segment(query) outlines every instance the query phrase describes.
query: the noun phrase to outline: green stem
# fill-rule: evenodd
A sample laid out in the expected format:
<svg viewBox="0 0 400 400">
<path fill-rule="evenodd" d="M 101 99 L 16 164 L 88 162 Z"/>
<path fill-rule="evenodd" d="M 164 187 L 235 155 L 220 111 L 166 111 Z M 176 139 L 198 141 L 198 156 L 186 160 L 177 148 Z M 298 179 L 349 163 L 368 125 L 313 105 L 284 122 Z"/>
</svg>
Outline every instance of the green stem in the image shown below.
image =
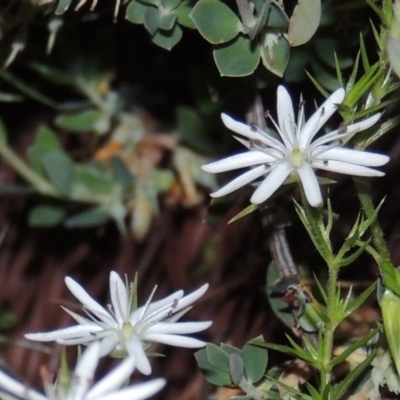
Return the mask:
<svg viewBox="0 0 400 400">
<path fill-rule="evenodd" d="M 353 180 L 358 193 L 358 196 L 364 211 L 367 218 L 373 218 L 375 213 L 375 209 L 365 180 L 358 177 L 354 177 Z M 371 223 L 370 228 L 376 249 L 377 249 L 383 261 L 388 261 L 391 265 L 391 259 L 390 255 L 384 236 L 383 232 L 377 218 Z"/>
<path fill-rule="evenodd" d="M 44 195 L 55 197 L 60 197 L 60 195 L 56 188 L 52 185 L 44 178 L 35 172 L 25 163 L 8 147 L 4 144 L 0 144 L 0 154 L 22 177 L 36 188 L 38 192 Z"/>
<path fill-rule="evenodd" d="M 329 269 L 328 285 L 327 292 L 328 297 L 327 308 L 327 313 L 330 321 L 326 323 L 324 333 L 324 338 L 323 355 L 321 377 L 321 382 L 320 393 L 324 393 L 326 386 L 331 382 L 331 361 L 334 339 L 334 333 L 337 326 L 336 315 L 337 294 L 338 276 L 338 268 L 334 265 L 328 265 Z"/>
</svg>

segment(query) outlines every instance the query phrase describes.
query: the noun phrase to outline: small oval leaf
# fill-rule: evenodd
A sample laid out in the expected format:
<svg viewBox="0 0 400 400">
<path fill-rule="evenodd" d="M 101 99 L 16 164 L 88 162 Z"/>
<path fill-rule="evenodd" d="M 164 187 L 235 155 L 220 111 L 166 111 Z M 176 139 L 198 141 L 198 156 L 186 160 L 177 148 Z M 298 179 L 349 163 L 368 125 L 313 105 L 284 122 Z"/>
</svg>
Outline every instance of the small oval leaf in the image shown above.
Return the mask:
<svg viewBox="0 0 400 400">
<path fill-rule="evenodd" d="M 190 15 L 201 35 L 208 41 L 213 44 L 218 44 L 225 43 L 235 38 L 242 29 L 242 25 L 239 19 L 233 11 L 225 4 L 218 0 L 200 0 L 195 5 Z"/>
<path fill-rule="evenodd" d="M 237 77 L 251 75 L 255 70 L 259 64 L 260 56 L 259 48 L 253 40 L 253 42 L 247 37 L 240 35 L 233 40 L 233 41 L 216 47 L 213 53 L 214 59 L 221 76 L 226 76 Z"/>
<path fill-rule="evenodd" d="M 56 225 L 60 223 L 64 218 L 66 213 L 64 208 L 55 205 L 45 204 L 41 204 L 33 208 L 29 213 L 28 222 L 30 226 L 39 227 L 51 227 Z"/>
<path fill-rule="evenodd" d="M 181 40 L 182 36 L 182 30 L 176 23 L 172 30 L 157 30 L 157 31 L 153 38 L 153 43 L 166 50 L 170 50 Z"/>
<path fill-rule="evenodd" d="M 288 40 L 291 47 L 299 46 L 309 41 L 316 31 L 319 26 L 321 18 L 321 0 L 298 0 L 297 4 L 290 19 L 289 23 Z"/>
<path fill-rule="evenodd" d="M 284 36 L 273 33 L 267 33 L 264 38 L 264 44 L 260 50 L 261 56 L 263 63 L 266 68 L 277 76 L 282 77 L 288 63 L 289 59 L 290 51 L 290 47 L 288 42 Z"/>
</svg>

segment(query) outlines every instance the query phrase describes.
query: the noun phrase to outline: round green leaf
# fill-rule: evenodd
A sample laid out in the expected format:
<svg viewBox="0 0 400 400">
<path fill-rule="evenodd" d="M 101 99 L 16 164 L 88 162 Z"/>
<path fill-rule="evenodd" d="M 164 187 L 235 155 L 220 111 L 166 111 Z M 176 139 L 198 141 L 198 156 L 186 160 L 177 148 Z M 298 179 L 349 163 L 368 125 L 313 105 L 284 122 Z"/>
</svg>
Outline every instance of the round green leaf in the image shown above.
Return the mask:
<svg viewBox="0 0 400 400">
<path fill-rule="evenodd" d="M 229 373 L 223 371 L 210 364 L 207 357 L 206 349 L 202 349 L 195 353 L 195 357 L 200 369 L 208 381 L 213 384 L 218 386 L 222 386 L 229 385 L 232 383 L 230 378 Z M 207 343 L 207 348 L 209 345 Z"/>
<path fill-rule="evenodd" d="M 70 195 L 71 190 L 74 182 L 73 164 L 71 160 L 64 152 L 60 151 L 53 151 L 46 154 L 43 158 L 43 164 L 45 171 L 51 182 L 62 194 L 66 195 Z"/>
<path fill-rule="evenodd" d="M 321 0 L 298 0 L 297 4 L 290 19 L 288 35 L 288 40 L 291 47 L 299 46 L 309 41 L 316 31 L 319 26 L 321 18 Z"/>
<path fill-rule="evenodd" d="M 289 23 L 289 19 L 288 17 L 282 8 L 277 5 L 279 4 L 271 3 L 270 6 L 269 12 L 265 25 L 269 28 L 282 28 L 284 29 L 288 27 Z"/>
<path fill-rule="evenodd" d="M 169 30 L 173 29 L 174 25 L 176 21 L 177 17 L 174 13 L 170 13 L 166 14 L 162 14 L 160 18 L 159 25 L 159 29 L 162 30 Z"/>
<path fill-rule="evenodd" d="M 277 76 L 282 77 L 288 63 L 289 59 L 290 51 L 290 47 L 288 42 L 284 36 L 271 32 L 265 34 L 264 40 L 264 44 L 260 50 L 261 56 L 263 63 L 266 68 Z"/>
<path fill-rule="evenodd" d="M 177 8 L 180 4 L 182 0 L 161 0 L 161 3 L 164 8 L 168 10 L 173 10 Z"/>
<path fill-rule="evenodd" d="M 240 35 L 233 40 L 233 41 L 216 47 L 213 53 L 214 59 L 221 76 L 228 76 L 235 77 L 246 76 L 252 74 L 259 64 L 260 55 L 259 48 L 253 40 L 253 42 L 247 37 Z"/>
<path fill-rule="evenodd" d="M 190 29 L 196 29 L 196 27 L 193 21 L 190 17 L 189 15 L 192 10 L 192 6 L 190 2 L 190 0 L 185 0 L 187 1 L 182 1 L 179 5 L 174 11 L 177 16 L 178 23 L 183 26 Z"/>
<path fill-rule="evenodd" d="M 64 208 L 58 206 L 46 204 L 42 204 L 35 207 L 31 210 L 28 218 L 28 222 L 30 226 L 41 227 L 50 227 L 59 224 L 64 218 L 66 213 Z"/>
<path fill-rule="evenodd" d="M 223 350 L 219 347 L 211 343 L 208 343 L 206 347 L 206 353 L 208 362 L 213 366 L 223 371 L 228 372 L 229 372 L 229 355 Z"/>
<path fill-rule="evenodd" d="M 160 47 L 161 47 L 167 50 L 170 50 L 181 40 L 182 36 L 182 30 L 176 23 L 174 27 L 172 30 L 158 30 L 154 36 L 153 38 L 153 42 Z"/>
<path fill-rule="evenodd" d="M 152 7 L 151 6 L 146 8 L 144 19 L 144 23 L 145 27 L 152 36 L 155 34 L 159 27 L 160 22 L 161 14 L 158 8 Z"/>
<path fill-rule="evenodd" d="M 225 4 L 218 0 L 200 0 L 195 5 L 190 15 L 201 35 L 208 41 L 213 44 L 218 44 L 225 43 L 236 37 L 243 27 L 239 19 L 233 11 Z"/>
<path fill-rule="evenodd" d="M 129 4 L 126 11 L 126 15 L 125 18 L 129 21 L 135 24 L 144 24 L 144 22 L 145 14 L 146 10 L 149 6 L 146 5 L 137 0 L 132 0 Z"/>
<path fill-rule="evenodd" d="M 231 378 L 233 383 L 238 386 L 242 380 L 242 379 L 244 375 L 244 364 L 241 355 L 240 355 L 236 353 L 232 353 L 229 357 L 229 369 Z"/>
<path fill-rule="evenodd" d="M 268 360 L 268 354 L 267 350 L 260 347 L 247 344 L 243 348 L 242 353 L 242 357 L 244 364 L 245 372 L 247 377 L 252 383 L 256 383 L 261 380 L 264 375 L 267 366 Z"/>
</svg>

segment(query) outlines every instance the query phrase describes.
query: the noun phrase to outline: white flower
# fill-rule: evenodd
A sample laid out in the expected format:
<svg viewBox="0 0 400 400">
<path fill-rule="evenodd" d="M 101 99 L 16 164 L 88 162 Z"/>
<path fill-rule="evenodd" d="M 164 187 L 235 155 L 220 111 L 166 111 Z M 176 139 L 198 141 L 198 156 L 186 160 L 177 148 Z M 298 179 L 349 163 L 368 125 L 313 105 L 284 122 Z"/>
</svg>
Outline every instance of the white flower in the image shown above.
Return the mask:
<svg viewBox="0 0 400 400">
<path fill-rule="evenodd" d="M 112 271 L 110 275 L 110 288 L 111 304 L 108 309 L 103 307 L 90 297 L 84 289 L 71 278 L 66 277 L 65 282 L 72 294 L 83 304 L 83 309 L 90 318 L 83 317 L 69 310 L 65 309 L 78 323 L 78 325 L 50 332 L 29 334 L 24 336 L 29 339 L 39 341 L 54 341 L 66 345 L 86 344 L 96 341 L 100 341 L 100 355 L 104 356 L 111 353 L 119 356 L 128 354 L 135 358 L 137 370 L 147 375 L 151 373 L 151 367 L 145 351 L 150 345 L 152 341 L 187 348 L 198 348 L 206 345 L 203 341 L 182 335 L 194 333 L 207 329 L 212 323 L 211 321 L 199 322 L 175 322 L 180 318 L 190 309 L 190 305 L 200 298 L 208 290 L 208 283 L 183 298 L 184 292 L 181 290 L 161 300 L 151 302 L 156 286 L 145 305 L 132 311 L 132 303 L 133 289 L 129 289 L 123 282 L 116 272 Z"/>
<path fill-rule="evenodd" d="M 18 398 L 26 400 L 137 400 L 146 399 L 159 391 L 165 384 L 165 379 L 160 378 L 151 381 L 122 388 L 133 372 L 135 368 L 135 361 L 132 357 L 128 357 L 98 382 L 93 385 L 94 372 L 98 364 L 100 353 L 100 346 L 99 342 L 95 342 L 83 353 L 78 362 L 72 377 L 71 382 L 67 385 L 59 376 L 59 380 L 54 383 L 47 378 L 44 379 L 45 395 L 29 389 L 23 384 L 15 380 L 0 370 L 0 387 Z"/>
<path fill-rule="evenodd" d="M 250 151 L 229 157 L 225 159 L 202 166 L 203 170 L 212 173 L 217 173 L 247 167 L 255 167 L 241 175 L 217 191 L 211 194 L 212 197 L 224 196 L 257 179 L 263 177 L 262 181 L 253 194 L 250 200 L 253 204 L 260 204 L 267 200 L 284 182 L 292 174 L 296 174 L 300 180 L 306 195 L 307 199 L 311 206 L 317 207 L 323 204 L 321 192 L 314 170 L 319 169 L 357 176 L 384 176 L 382 172 L 369 168 L 381 166 L 390 161 L 388 156 L 369 152 L 343 148 L 343 142 L 356 133 L 369 128 L 379 120 L 381 114 L 376 114 L 365 120 L 347 126 L 343 126 L 314 140 L 316 134 L 337 109 L 337 104 L 342 103 L 345 95 L 344 89 L 337 89 L 311 117 L 306 123 L 304 119 L 304 102 L 300 104 L 298 119 L 296 124 L 292 102 L 288 92 L 283 86 L 279 86 L 277 93 L 277 108 L 278 124 L 270 117 L 281 139 L 278 140 L 267 132 L 263 131 L 255 126 L 238 122 L 225 114 L 221 115 L 224 124 L 233 131 L 249 139 L 249 141 L 237 138 Z"/>
</svg>

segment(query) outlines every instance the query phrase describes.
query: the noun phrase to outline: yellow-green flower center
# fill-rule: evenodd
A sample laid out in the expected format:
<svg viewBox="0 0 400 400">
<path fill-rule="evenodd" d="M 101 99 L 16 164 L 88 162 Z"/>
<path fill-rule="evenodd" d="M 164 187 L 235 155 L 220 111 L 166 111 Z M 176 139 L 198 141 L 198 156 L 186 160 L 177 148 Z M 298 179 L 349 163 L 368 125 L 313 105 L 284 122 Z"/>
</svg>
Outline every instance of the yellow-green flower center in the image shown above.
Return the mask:
<svg viewBox="0 0 400 400">
<path fill-rule="evenodd" d="M 302 152 L 301 153 L 300 149 L 297 148 L 292 151 L 288 158 L 293 168 L 297 169 L 301 167 L 303 163 L 303 159 L 304 160 Z"/>
<path fill-rule="evenodd" d="M 123 336 L 125 340 L 129 340 L 133 332 L 133 326 L 128 322 L 123 322 L 121 330 Z"/>
</svg>

